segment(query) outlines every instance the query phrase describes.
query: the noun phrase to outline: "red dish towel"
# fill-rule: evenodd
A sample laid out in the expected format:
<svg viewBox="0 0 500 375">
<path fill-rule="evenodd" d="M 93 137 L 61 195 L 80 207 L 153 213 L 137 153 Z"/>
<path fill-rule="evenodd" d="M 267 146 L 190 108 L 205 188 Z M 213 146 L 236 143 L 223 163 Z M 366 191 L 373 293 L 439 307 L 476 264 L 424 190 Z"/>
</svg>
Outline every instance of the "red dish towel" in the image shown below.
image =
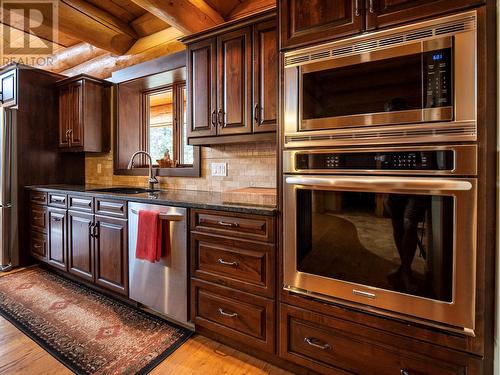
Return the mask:
<svg viewBox="0 0 500 375">
<path fill-rule="evenodd" d="M 166 220 L 161 220 L 159 216 L 159 212 L 143 210 L 139 210 L 138 231 L 136 250 L 136 258 L 146 260 L 153 263 L 159 261 L 161 257 L 170 255 L 170 233 L 169 222 Z"/>
</svg>

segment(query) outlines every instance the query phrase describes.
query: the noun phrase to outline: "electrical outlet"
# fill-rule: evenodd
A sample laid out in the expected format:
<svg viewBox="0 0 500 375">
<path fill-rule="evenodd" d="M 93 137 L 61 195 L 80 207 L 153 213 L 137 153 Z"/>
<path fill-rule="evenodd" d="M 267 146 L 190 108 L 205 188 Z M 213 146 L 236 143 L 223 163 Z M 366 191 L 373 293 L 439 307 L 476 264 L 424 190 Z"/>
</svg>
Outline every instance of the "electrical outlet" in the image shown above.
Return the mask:
<svg viewBox="0 0 500 375">
<path fill-rule="evenodd" d="M 220 176 L 224 177 L 227 176 L 227 163 L 211 163 L 211 172 L 212 176 Z"/>
<path fill-rule="evenodd" d="M 102 165 L 103 164 L 99 163 L 97 165 L 97 174 L 101 174 L 102 172 Z"/>
</svg>

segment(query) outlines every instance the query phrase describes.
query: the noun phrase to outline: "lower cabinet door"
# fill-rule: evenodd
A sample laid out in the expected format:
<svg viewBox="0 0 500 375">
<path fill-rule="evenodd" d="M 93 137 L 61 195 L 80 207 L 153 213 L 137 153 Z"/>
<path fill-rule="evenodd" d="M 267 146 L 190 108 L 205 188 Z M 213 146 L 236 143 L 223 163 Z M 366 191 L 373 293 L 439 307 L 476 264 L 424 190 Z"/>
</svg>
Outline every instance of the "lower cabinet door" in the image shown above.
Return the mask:
<svg viewBox="0 0 500 375">
<path fill-rule="evenodd" d="M 43 261 L 47 261 L 47 242 L 46 235 L 42 233 L 35 231 L 31 231 L 30 248 L 30 252 L 33 257 L 38 260 Z"/>
<path fill-rule="evenodd" d="M 95 259 L 95 283 L 100 286 L 114 292 L 124 295 L 128 295 L 128 227 L 127 220 L 95 215 L 95 229 L 94 233 L 95 239 L 95 249 L 94 253 Z"/>
<path fill-rule="evenodd" d="M 68 211 L 68 271 L 72 274 L 80 277 L 89 281 L 94 281 L 93 246 L 93 215 L 85 213 L 70 211 Z"/>
<path fill-rule="evenodd" d="M 47 260 L 50 265 L 56 268 L 66 271 L 67 267 L 66 241 L 67 229 L 67 214 L 65 209 L 62 209 L 49 207 L 47 210 L 48 214 L 48 255 Z"/>
</svg>

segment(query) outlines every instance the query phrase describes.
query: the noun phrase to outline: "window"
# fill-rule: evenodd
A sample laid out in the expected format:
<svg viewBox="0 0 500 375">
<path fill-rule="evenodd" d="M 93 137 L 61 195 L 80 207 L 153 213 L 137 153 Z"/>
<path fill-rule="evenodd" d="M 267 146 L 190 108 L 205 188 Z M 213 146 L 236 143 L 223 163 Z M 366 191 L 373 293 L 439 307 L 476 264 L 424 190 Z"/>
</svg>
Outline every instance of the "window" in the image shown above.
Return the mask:
<svg viewBox="0 0 500 375">
<path fill-rule="evenodd" d="M 146 132 L 147 130 L 147 147 L 155 163 L 161 168 L 184 167 L 192 166 L 194 161 L 194 147 L 187 144 L 186 100 L 186 87 L 185 82 L 175 83 L 175 84 L 152 91 L 146 92 L 145 96 L 145 100 L 147 111 Z"/>
</svg>

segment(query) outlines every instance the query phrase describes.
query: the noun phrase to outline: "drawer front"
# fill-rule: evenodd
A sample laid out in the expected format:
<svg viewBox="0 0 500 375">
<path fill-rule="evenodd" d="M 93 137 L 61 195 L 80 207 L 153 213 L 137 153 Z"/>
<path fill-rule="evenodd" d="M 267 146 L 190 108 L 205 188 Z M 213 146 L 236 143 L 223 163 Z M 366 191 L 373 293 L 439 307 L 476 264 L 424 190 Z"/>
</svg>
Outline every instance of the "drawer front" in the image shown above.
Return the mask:
<svg viewBox="0 0 500 375">
<path fill-rule="evenodd" d="M 48 205 L 54 207 L 63 208 L 67 208 L 67 196 L 66 194 L 54 193 L 48 193 Z"/>
<path fill-rule="evenodd" d="M 272 298 L 274 294 L 274 266 L 275 245 L 241 241 L 194 233 L 191 236 L 192 273 L 195 277 L 241 290 Z"/>
<path fill-rule="evenodd" d="M 466 368 L 433 360 L 429 358 L 403 351 L 398 347 L 392 347 L 379 343 L 373 342 L 363 337 L 350 334 L 359 331 L 359 325 L 347 323 L 344 321 L 337 326 L 335 319 L 282 304 L 280 327 L 281 331 L 280 350 L 280 356 L 288 360 L 322 373 L 329 374 L 338 374 L 339 369 L 360 374 L 388 374 L 449 375 L 466 374 Z M 351 325 L 350 329 L 345 325 Z"/>
<path fill-rule="evenodd" d="M 219 334 L 253 347 L 268 352 L 274 352 L 274 302 L 270 300 L 198 280 L 192 278 L 192 319 L 196 324 Z"/>
<path fill-rule="evenodd" d="M 42 261 L 46 261 L 47 257 L 47 239 L 46 235 L 38 232 L 32 232 L 31 234 L 30 249 L 31 255 L 35 258 Z"/>
<path fill-rule="evenodd" d="M 123 218 L 127 218 L 127 205 L 126 201 L 122 200 L 108 200 L 99 198 L 95 198 L 95 214 Z"/>
<path fill-rule="evenodd" d="M 47 194 L 46 192 L 34 191 L 30 191 L 30 201 L 33 203 L 42 205 L 46 205 L 47 203 Z"/>
<path fill-rule="evenodd" d="M 216 211 L 196 210 L 192 210 L 192 231 L 205 232 L 215 234 L 219 234 L 244 239 L 248 239 L 275 243 L 275 223 L 273 217 L 259 216 L 255 215 L 237 214 Z"/>
<path fill-rule="evenodd" d="M 93 197 L 87 196 L 77 196 L 69 195 L 68 198 L 68 209 L 72 210 L 85 212 L 92 213 L 93 211 L 93 201 L 94 203 Z"/>
<path fill-rule="evenodd" d="M 47 207 L 37 204 L 32 204 L 30 210 L 30 221 L 32 230 L 36 230 L 41 232 L 46 233 L 47 229 Z"/>
</svg>

